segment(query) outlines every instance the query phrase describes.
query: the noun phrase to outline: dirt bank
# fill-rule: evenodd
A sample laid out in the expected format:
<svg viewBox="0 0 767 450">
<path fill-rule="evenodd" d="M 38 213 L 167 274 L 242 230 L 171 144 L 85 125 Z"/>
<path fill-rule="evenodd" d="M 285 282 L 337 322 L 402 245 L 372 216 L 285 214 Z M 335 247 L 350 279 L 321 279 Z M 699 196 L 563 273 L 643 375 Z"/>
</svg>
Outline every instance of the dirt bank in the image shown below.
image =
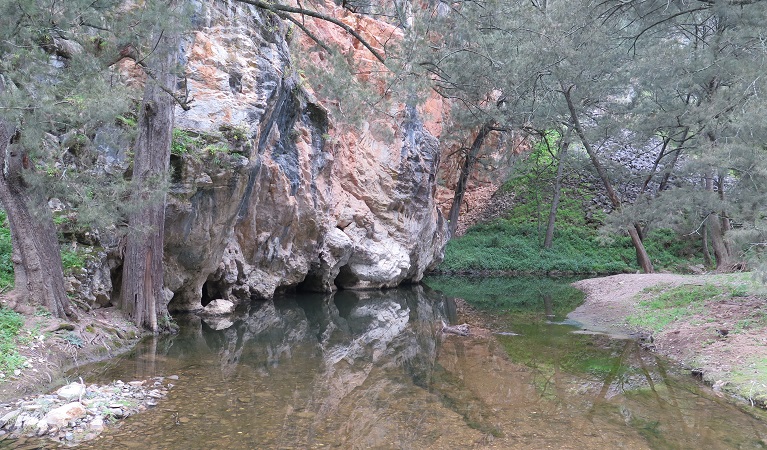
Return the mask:
<svg viewBox="0 0 767 450">
<path fill-rule="evenodd" d="M 0 405 L 27 395 L 43 393 L 70 381 L 63 378 L 67 370 L 89 362 L 110 358 L 129 350 L 138 342 L 140 331 L 117 310 L 109 308 L 90 311 L 78 310 L 79 321 L 75 322 L 62 321 L 44 313 L 24 316 L 24 324 L 17 339 L 19 355 L 25 360 L 24 366 L 10 373 L 0 372 Z"/>
<path fill-rule="evenodd" d="M 586 329 L 617 334 L 639 334 L 645 338 L 646 348 L 677 361 L 718 390 L 739 397 L 752 404 L 764 407 L 767 403 L 767 316 L 765 295 L 758 292 L 762 288 L 747 274 L 726 275 L 623 274 L 579 281 L 572 284 L 586 293 L 585 303 L 567 317 L 582 323 Z"/>
</svg>

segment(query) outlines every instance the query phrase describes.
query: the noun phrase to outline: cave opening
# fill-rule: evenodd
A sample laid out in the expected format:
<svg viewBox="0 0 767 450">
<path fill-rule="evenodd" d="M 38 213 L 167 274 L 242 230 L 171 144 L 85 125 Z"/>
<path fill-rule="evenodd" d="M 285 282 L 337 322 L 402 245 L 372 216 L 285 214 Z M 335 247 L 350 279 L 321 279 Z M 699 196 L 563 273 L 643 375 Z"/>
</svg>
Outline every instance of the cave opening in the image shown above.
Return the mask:
<svg viewBox="0 0 767 450">
<path fill-rule="evenodd" d="M 338 289 L 347 289 L 355 286 L 359 282 L 359 278 L 354 274 L 350 266 L 348 264 L 341 267 L 338 274 L 335 279 L 334 283 Z"/>
<path fill-rule="evenodd" d="M 226 298 L 224 289 L 220 282 L 213 280 L 209 279 L 202 285 L 201 301 L 201 305 L 204 307 L 214 300 L 218 299 L 222 299 Z"/>
</svg>

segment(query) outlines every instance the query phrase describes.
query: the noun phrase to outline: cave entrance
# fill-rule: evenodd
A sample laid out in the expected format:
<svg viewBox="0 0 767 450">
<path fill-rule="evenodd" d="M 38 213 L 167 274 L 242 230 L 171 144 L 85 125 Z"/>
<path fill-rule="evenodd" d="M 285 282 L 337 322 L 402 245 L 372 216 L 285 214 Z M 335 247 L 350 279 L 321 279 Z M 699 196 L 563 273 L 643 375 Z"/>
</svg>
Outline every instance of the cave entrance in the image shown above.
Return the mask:
<svg viewBox="0 0 767 450">
<path fill-rule="evenodd" d="M 218 281 L 209 279 L 202 285 L 201 305 L 204 307 L 214 300 L 219 299 L 226 299 L 225 291 L 225 287 Z"/>
<path fill-rule="evenodd" d="M 354 287 L 359 281 L 359 279 L 353 272 L 350 266 L 348 264 L 341 267 L 337 276 L 334 281 L 334 283 L 338 289 L 345 289 Z"/>
</svg>

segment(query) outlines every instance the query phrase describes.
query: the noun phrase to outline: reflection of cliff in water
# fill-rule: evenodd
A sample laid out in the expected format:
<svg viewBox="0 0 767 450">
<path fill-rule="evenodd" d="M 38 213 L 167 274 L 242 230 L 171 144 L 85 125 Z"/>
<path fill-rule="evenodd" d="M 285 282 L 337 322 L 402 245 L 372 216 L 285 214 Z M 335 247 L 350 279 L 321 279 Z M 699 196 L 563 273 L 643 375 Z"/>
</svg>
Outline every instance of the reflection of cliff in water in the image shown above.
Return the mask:
<svg viewBox="0 0 767 450">
<path fill-rule="evenodd" d="M 649 353 L 642 353 L 633 341 L 615 341 L 603 336 L 572 335 L 572 328 L 549 323 L 513 325 L 520 335 L 465 337 L 440 334 L 442 322 L 454 322 L 455 302 L 423 286 L 389 291 L 339 292 L 333 295 L 286 296 L 273 302 L 256 303 L 238 316 L 231 327 L 219 331 L 195 318 L 183 324 L 181 335 L 147 342 L 136 354 L 110 362 L 95 381 L 179 374 L 179 383 L 160 407 L 129 419 L 91 444 L 91 448 L 230 448 L 308 448 L 324 446 L 347 448 L 482 448 L 489 444 L 498 448 L 714 448 L 724 437 L 737 448 L 747 448 L 761 437 L 762 423 L 698 390 L 694 384 L 677 383 Z"/>
</svg>

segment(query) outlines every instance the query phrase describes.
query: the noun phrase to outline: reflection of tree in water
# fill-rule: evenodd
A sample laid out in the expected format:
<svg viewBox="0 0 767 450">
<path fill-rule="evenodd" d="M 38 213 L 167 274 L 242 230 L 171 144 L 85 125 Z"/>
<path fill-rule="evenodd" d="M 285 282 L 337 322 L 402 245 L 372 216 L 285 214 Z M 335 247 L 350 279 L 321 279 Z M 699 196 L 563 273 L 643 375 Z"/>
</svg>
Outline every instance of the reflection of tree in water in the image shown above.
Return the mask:
<svg viewBox="0 0 767 450">
<path fill-rule="evenodd" d="M 440 337 L 441 321 L 453 322 L 454 304 L 440 295 L 419 287 L 394 291 L 340 292 L 330 296 L 292 296 L 273 302 L 256 303 L 228 329 L 218 331 L 195 320 L 181 329 L 181 336 L 149 342 L 143 354 L 127 361 L 139 376 L 180 374 L 179 384 L 165 405 L 190 417 L 195 427 L 170 427 L 162 411 L 149 412 L 144 420 L 156 420 L 152 433 L 171 443 L 167 448 L 193 448 L 201 442 L 219 442 L 221 448 L 276 448 L 334 444 L 346 448 L 455 448 L 494 440 L 497 448 L 538 448 L 566 443 L 574 448 L 691 448 L 708 448 L 725 438 L 738 444 L 760 432 L 747 430 L 759 422 L 745 420 L 715 398 L 695 394 L 693 384 L 680 383 L 653 354 L 639 349 L 634 341 L 618 341 L 602 336 L 577 336 L 564 326 L 542 323 L 536 336 L 533 324 L 512 326 L 522 335 L 487 338 Z M 128 423 L 120 431 L 130 441 L 137 440 Z M 741 424 L 722 426 L 709 430 L 708 425 L 738 420 Z M 135 428 L 146 435 L 147 423 Z M 125 377 L 125 368 L 112 379 Z"/>
</svg>

